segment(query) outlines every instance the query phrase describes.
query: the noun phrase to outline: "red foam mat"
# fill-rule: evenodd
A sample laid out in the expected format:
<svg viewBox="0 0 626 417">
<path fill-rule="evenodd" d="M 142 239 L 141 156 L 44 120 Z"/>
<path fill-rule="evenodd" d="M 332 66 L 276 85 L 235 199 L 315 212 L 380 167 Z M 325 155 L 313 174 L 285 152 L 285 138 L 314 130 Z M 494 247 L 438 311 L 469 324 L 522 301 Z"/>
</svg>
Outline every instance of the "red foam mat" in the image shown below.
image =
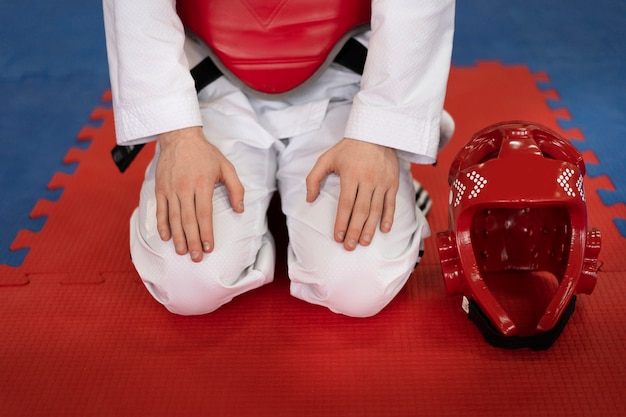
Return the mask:
<svg viewBox="0 0 626 417">
<path fill-rule="evenodd" d="M 284 258 L 279 259 L 276 282 L 242 296 L 212 314 L 195 318 L 171 315 L 148 295 L 132 268 L 128 255 L 127 220 L 135 204 L 148 152 L 124 175 L 117 174 L 108 154 L 114 141 L 111 109 L 99 108 L 93 113 L 102 125 L 83 129 L 79 139 L 92 141 L 87 151 L 71 150 L 66 160 L 80 162 L 73 176 L 55 175 L 49 186 L 65 188 L 58 202 L 40 201 L 31 215 L 49 217 L 40 233 L 22 232 L 16 238 L 12 248 L 31 248 L 22 266 L 16 268 L 0 265 L 0 416 L 571 416 L 619 416 L 626 407 L 626 352 L 624 259 L 621 254 L 626 246 L 611 219 L 622 215 L 623 207 L 603 207 L 595 191 L 611 183 L 605 178 L 588 179 L 587 190 L 590 222 L 603 230 L 602 269 L 598 285 L 592 296 L 581 296 L 566 330 L 552 348 L 542 352 L 502 350 L 489 346 L 461 311 L 458 299 L 446 297 L 433 238 L 427 241 L 426 256 L 401 293 L 380 315 L 366 319 L 350 319 L 289 297 Z M 432 194 L 435 205 L 430 218 L 433 231 L 445 230 L 448 189 L 445 176 L 452 156 L 474 131 L 499 120 L 523 118 L 537 121 L 559 130 L 557 119 L 568 113 L 548 106 L 546 99 L 558 97 L 552 91 L 541 91 L 536 85 L 546 75 L 530 73 L 526 67 L 481 63 L 474 67 L 452 69 L 447 106 L 458 122 L 454 141 L 444 150 L 436 167 L 414 167 L 414 173 Z M 273 207 L 271 218 L 279 248 L 286 247 L 281 217 Z M 583 140 L 579 131 L 562 132 L 568 138 Z"/>
</svg>

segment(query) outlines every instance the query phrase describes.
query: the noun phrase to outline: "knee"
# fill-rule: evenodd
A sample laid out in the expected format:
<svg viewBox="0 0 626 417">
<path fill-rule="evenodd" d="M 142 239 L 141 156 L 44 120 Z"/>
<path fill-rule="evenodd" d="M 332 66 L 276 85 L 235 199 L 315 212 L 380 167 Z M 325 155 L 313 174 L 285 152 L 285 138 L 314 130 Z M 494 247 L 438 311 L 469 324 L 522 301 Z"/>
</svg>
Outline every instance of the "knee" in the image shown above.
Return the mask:
<svg viewBox="0 0 626 417">
<path fill-rule="evenodd" d="M 191 268 L 184 270 L 180 270 L 173 274 L 165 274 L 159 277 L 143 275 L 142 279 L 149 293 L 170 312 L 180 315 L 200 315 L 212 312 L 230 301 L 235 296 L 220 284 L 220 280 L 218 276 L 196 269 Z"/>
<path fill-rule="evenodd" d="M 350 289 L 326 288 L 328 296 L 326 303 L 326 307 L 335 313 L 357 318 L 362 318 L 371 317 L 379 313 L 393 298 L 379 288 L 360 284 L 359 287 L 350 286 Z"/>
<path fill-rule="evenodd" d="M 401 268 L 390 266 L 388 262 L 375 253 L 368 253 L 364 256 L 355 256 L 356 252 L 342 252 L 331 260 L 322 261 L 319 268 L 303 270 L 296 267 L 291 276 L 292 284 L 292 294 L 297 297 L 309 302 L 327 307 L 333 312 L 353 317 L 368 317 L 376 315 L 391 302 L 404 285 L 413 270 L 413 265 Z M 362 252 L 374 252 L 365 250 Z"/>
<path fill-rule="evenodd" d="M 332 311 L 354 317 L 369 317 L 377 314 L 388 305 L 401 289 L 410 275 L 411 270 L 406 270 L 399 273 L 395 271 L 389 271 L 385 269 L 380 259 L 369 257 L 369 259 L 360 259 L 358 265 L 343 262 L 334 266 L 334 272 L 332 277 L 327 278 L 325 285 L 329 302 L 328 306 Z"/>
<path fill-rule="evenodd" d="M 269 282 L 273 279 L 274 263 L 274 246 L 270 236 L 264 238 L 260 248 L 256 253 L 248 253 L 239 246 L 231 248 L 225 247 L 205 256 L 200 263 L 192 262 L 188 256 L 180 256 L 171 251 L 159 254 L 136 247 L 132 254 L 135 266 L 149 293 L 172 313 L 183 315 L 200 315 L 212 312 L 230 301 L 236 296 Z"/>
</svg>

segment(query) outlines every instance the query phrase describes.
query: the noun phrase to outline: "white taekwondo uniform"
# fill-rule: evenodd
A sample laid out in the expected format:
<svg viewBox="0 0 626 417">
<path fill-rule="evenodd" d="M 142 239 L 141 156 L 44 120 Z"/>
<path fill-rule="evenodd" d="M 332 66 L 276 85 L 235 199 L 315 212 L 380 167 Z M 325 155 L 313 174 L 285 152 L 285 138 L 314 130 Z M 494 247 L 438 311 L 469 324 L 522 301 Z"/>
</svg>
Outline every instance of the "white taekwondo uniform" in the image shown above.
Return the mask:
<svg viewBox="0 0 626 417">
<path fill-rule="evenodd" d="M 278 188 L 289 231 L 288 264 L 292 295 L 346 315 L 362 317 L 374 315 L 387 305 L 403 286 L 417 263 L 424 240 L 430 233 L 426 219 L 416 207 L 410 163 L 434 163 L 441 136 L 449 136 L 453 121 L 442 111 L 450 65 L 454 25 L 454 0 L 373 0 L 371 30 L 356 37 L 369 48 L 363 77 L 333 63 L 311 86 L 278 101 L 248 95 L 222 76 L 197 94 L 189 70 L 205 56 L 203 46 L 186 36 L 173 0 L 103 0 L 104 18 L 118 143 L 126 146 L 155 140 L 157 134 L 191 126 L 202 126 L 206 137 L 232 162 L 245 189 L 245 212 L 237 215 L 230 207 L 225 185 L 216 186 L 214 198 L 214 223 L 215 249 L 199 263 L 175 253 L 172 241 L 162 242 L 156 227 L 155 172 L 157 154 L 147 170 L 138 206 L 131 219 L 131 253 L 136 269 L 152 295 L 174 313 L 187 315 L 209 313 L 238 295 L 272 281 L 274 270 L 275 248 L 267 226 L 266 211 L 274 191 Z M 329 174 L 315 203 L 306 203 L 305 179 L 319 156 L 346 136 L 395 148 L 402 164 L 393 227 L 389 233 L 376 232 L 370 245 L 347 251 L 332 238 L 339 191 L 339 176 Z"/>
</svg>

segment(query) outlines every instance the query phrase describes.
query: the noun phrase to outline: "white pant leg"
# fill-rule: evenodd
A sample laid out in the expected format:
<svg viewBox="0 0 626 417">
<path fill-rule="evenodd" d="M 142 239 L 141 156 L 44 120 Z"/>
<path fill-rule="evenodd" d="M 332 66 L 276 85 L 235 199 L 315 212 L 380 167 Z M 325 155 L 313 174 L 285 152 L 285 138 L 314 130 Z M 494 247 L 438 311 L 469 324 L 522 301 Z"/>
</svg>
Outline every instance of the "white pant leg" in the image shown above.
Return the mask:
<svg viewBox="0 0 626 417">
<path fill-rule="evenodd" d="M 215 247 L 213 252 L 205 255 L 200 263 L 193 263 L 188 255 L 180 256 L 175 253 L 172 241 L 163 242 L 159 237 L 156 225 L 155 168 L 157 155 L 149 167 L 141 190 L 140 203 L 131 219 L 131 254 L 135 267 L 151 295 L 172 312 L 185 315 L 202 314 L 211 312 L 238 295 L 272 281 L 274 272 L 275 252 L 273 240 L 267 228 L 266 211 L 275 188 L 276 153 L 271 144 L 272 140 L 258 125 L 244 95 L 225 82 L 217 81 L 211 94 L 204 91 L 199 96 L 207 101 L 201 104 L 205 134 L 213 144 L 217 146 L 234 165 L 245 188 L 245 213 L 236 214 L 230 206 L 225 185 L 216 186 L 213 202 Z"/>
<path fill-rule="evenodd" d="M 332 174 L 323 182 L 320 194 L 314 203 L 307 203 L 305 179 L 319 156 L 334 144 L 341 140 L 350 108 L 349 104 L 331 106 L 320 130 L 293 138 L 279 157 L 279 189 L 289 232 L 288 264 L 291 283 L 291 293 L 296 297 L 306 301 L 324 306 L 335 312 L 358 317 L 374 316 L 391 301 L 404 285 L 420 258 L 424 238 L 431 234 L 427 222 L 415 202 L 415 191 L 408 162 L 401 161 L 400 185 L 397 197 L 395 216 L 392 230 L 387 235 L 378 230 L 369 246 L 359 246 L 352 252 L 347 251 L 332 238 L 340 188 L 338 176 Z"/>
</svg>

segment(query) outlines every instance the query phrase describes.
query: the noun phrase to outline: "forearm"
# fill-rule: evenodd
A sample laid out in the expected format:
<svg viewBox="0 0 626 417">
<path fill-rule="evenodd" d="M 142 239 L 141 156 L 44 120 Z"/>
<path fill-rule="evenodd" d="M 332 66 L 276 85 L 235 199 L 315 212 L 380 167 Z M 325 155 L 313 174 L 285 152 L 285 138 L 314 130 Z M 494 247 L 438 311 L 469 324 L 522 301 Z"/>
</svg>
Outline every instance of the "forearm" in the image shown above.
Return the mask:
<svg viewBox="0 0 626 417">
<path fill-rule="evenodd" d="M 103 7 L 110 76 L 116 122 L 117 139 L 119 143 L 128 144 L 144 142 L 155 138 L 157 134 L 190 126 L 197 126 L 201 124 L 197 99 L 193 81 L 189 73 L 189 66 L 183 51 L 184 29 L 175 11 L 175 0 L 135 0 L 131 1 L 103 0 Z"/>
<path fill-rule="evenodd" d="M 439 126 L 449 71 L 454 27 L 454 0 L 377 0 L 372 3 L 372 29 L 367 60 L 362 80 L 361 90 L 355 98 L 345 136 L 392 147 L 400 151 L 404 157 L 415 162 L 433 162 L 436 156 L 439 134 Z"/>
</svg>

